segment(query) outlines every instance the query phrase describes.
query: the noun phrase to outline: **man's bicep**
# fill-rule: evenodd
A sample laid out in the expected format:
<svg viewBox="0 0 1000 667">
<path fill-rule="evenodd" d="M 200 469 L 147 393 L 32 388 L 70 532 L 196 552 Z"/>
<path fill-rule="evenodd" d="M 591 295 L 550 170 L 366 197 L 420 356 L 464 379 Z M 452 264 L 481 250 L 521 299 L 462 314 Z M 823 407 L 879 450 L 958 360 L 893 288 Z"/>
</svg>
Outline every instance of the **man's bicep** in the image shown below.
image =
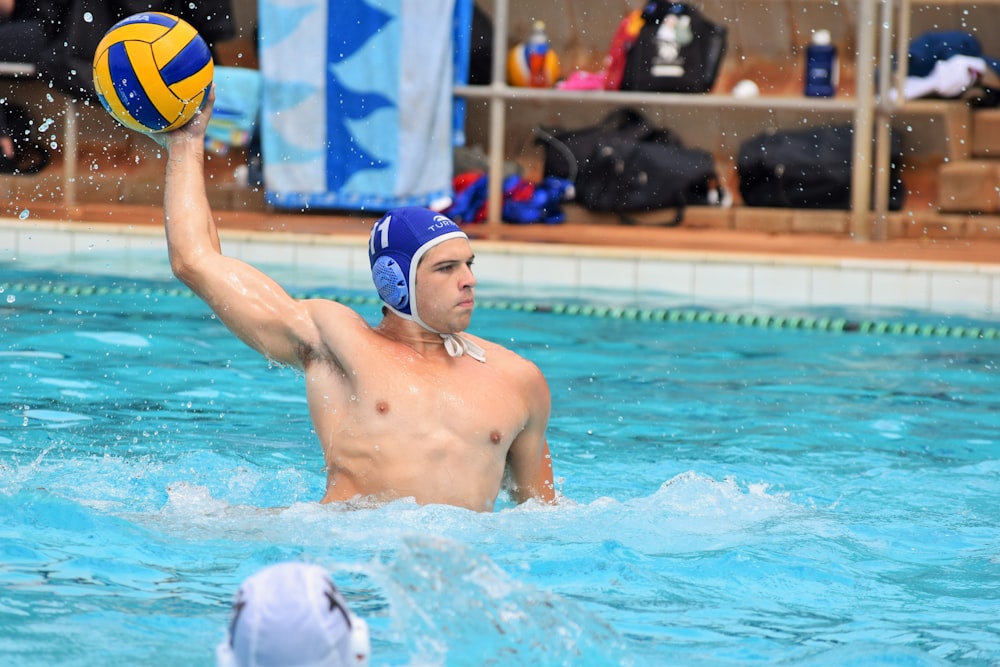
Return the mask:
<svg viewBox="0 0 1000 667">
<path fill-rule="evenodd" d="M 509 459 L 513 496 L 518 503 L 535 498 L 551 503 L 555 497 L 551 457 L 547 441 L 543 436 L 531 444 L 522 439 L 524 434 L 512 446 Z"/>
<path fill-rule="evenodd" d="M 239 260 L 218 255 L 210 268 L 200 271 L 196 281 L 186 281 L 230 330 L 248 346 L 270 359 L 298 367 L 302 365 L 302 350 L 318 344 L 317 330 L 307 303 L 294 299 L 274 280 L 254 267 Z"/>
<path fill-rule="evenodd" d="M 549 502 L 555 501 L 555 486 L 552 480 L 552 458 L 549 452 L 548 444 L 543 438 L 541 447 L 534 448 L 529 458 L 524 452 L 520 452 L 511 457 L 510 461 L 512 488 L 515 500 L 520 503 L 535 498 Z"/>
<path fill-rule="evenodd" d="M 512 444 L 509 456 L 510 471 L 514 486 L 513 491 L 519 503 L 534 497 L 549 502 L 553 501 L 555 497 L 551 456 L 546 436 L 551 404 L 551 399 L 547 383 L 539 370 L 532 364 L 526 378 L 525 392 L 531 411 L 527 425 Z"/>
</svg>

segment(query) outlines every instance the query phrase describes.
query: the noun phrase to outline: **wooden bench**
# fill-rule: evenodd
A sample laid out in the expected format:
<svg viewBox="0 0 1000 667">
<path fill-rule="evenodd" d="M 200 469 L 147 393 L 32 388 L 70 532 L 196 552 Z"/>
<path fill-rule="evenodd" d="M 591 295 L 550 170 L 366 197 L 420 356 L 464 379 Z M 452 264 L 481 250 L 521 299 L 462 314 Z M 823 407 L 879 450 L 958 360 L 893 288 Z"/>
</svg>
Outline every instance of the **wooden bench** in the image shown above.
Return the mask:
<svg viewBox="0 0 1000 667">
<path fill-rule="evenodd" d="M 77 141 L 78 135 L 77 114 L 80 106 L 69 96 L 64 95 L 64 108 L 62 128 L 62 167 L 63 203 L 68 206 L 76 204 L 76 185 L 78 161 L 78 146 Z M 37 82 L 37 68 L 33 63 L 0 62 L 0 78 Z"/>
</svg>

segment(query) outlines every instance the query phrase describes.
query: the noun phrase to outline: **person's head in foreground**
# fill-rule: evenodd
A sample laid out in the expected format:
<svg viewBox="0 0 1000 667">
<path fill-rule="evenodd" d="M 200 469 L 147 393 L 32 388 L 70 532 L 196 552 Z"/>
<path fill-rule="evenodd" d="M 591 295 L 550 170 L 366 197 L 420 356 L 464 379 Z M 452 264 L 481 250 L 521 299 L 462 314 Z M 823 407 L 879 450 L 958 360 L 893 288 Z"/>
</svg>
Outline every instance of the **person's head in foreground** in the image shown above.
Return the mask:
<svg viewBox="0 0 1000 667">
<path fill-rule="evenodd" d="M 327 571 L 320 566 L 298 562 L 287 562 L 264 568 L 244 581 L 234 599 L 230 624 L 225 640 L 218 645 L 216 652 L 216 667 L 364 667 L 368 665 L 370 642 L 367 623 L 352 613 Z"/>
</svg>

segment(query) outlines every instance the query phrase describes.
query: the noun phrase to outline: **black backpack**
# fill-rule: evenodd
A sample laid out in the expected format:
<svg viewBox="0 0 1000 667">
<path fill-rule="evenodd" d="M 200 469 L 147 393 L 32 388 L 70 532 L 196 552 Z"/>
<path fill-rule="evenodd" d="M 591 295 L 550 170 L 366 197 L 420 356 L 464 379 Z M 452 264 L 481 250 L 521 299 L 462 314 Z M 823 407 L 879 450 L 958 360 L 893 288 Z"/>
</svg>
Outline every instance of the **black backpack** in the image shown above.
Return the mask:
<svg viewBox="0 0 1000 667">
<path fill-rule="evenodd" d="M 626 56 L 621 90 L 691 93 L 708 92 L 714 85 L 726 47 L 727 28 L 709 20 L 696 8 L 687 4 L 662 0 L 652 0 L 646 4 L 642 14 L 644 23 Z"/>
<path fill-rule="evenodd" d="M 851 206 L 851 186 L 853 167 L 853 127 L 847 124 L 801 130 L 768 132 L 758 135 L 740 144 L 737 165 L 740 190 L 744 203 L 749 206 L 848 210 Z M 901 210 L 905 196 L 905 188 L 901 177 L 903 153 L 901 135 L 895 130 L 891 130 L 890 210 Z"/>
<path fill-rule="evenodd" d="M 0 110 L 0 122 L 5 125 L 5 133 L 12 138 L 14 146 L 14 158 L 6 158 L 0 151 L 0 173 L 24 175 L 37 173 L 50 163 L 50 154 L 44 143 L 37 125 L 24 107 L 8 102 Z"/>
</svg>

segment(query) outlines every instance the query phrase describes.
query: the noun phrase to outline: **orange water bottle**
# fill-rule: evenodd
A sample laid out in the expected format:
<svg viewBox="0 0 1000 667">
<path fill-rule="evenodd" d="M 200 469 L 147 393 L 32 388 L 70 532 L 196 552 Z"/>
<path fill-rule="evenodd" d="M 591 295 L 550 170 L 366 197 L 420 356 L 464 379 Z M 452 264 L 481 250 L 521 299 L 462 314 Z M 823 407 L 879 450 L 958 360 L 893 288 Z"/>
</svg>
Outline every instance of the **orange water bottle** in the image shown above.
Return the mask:
<svg viewBox="0 0 1000 667">
<path fill-rule="evenodd" d="M 550 47 L 544 22 L 539 20 L 534 22 L 533 31 L 526 45 L 527 62 L 529 71 L 529 87 L 544 88 L 551 85 L 546 67 L 546 63 Z"/>
</svg>

